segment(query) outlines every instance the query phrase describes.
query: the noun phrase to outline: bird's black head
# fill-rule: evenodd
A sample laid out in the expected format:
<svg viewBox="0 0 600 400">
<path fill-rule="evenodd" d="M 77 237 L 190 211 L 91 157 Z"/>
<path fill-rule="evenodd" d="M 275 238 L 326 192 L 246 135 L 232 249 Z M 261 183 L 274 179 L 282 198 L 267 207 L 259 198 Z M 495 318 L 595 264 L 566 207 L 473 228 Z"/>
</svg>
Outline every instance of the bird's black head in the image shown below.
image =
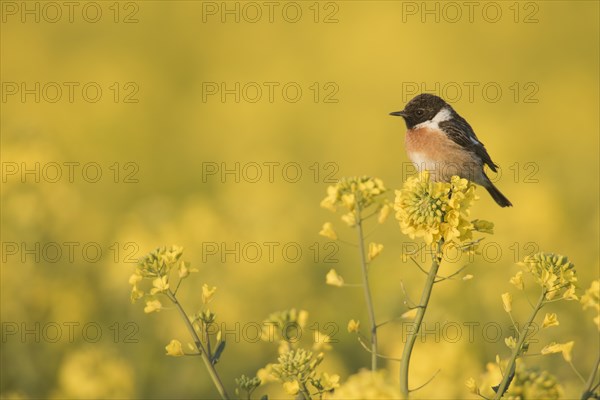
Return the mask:
<svg viewBox="0 0 600 400">
<path fill-rule="evenodd" d="M 418 95 L 409 101 L 405 107 L 404 110 L 390 113 L 390 115 L 403 117 L 408 128 L 410 129 L 419 124 L 433 119 L 437 115 L 440 110 L 446 106 L 451 110 L 451 109 L 443 99 L 437 96 L 430 94 L 424 93 Z"/>
</svg>

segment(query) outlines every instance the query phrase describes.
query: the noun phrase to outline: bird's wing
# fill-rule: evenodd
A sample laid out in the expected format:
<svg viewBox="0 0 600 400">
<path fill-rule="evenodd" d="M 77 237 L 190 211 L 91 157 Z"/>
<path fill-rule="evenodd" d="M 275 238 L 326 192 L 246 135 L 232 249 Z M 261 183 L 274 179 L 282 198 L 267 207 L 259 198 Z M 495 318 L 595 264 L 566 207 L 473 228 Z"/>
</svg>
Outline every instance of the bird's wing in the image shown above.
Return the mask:
<svg viewBox="0 0 600 400">
<path fill-rule="evenodd" d="M 449 138 L 462 147 L 478 156 L 483 162 L 489 166 L 492 171 L 496 172 L 497 168 L 497 165 L 493 163 L 484 145 L 478 139 L 468 122 L 458 115 L 453 118 L 439 123 L 439 125 L 447 134 Z"/>
</svg>

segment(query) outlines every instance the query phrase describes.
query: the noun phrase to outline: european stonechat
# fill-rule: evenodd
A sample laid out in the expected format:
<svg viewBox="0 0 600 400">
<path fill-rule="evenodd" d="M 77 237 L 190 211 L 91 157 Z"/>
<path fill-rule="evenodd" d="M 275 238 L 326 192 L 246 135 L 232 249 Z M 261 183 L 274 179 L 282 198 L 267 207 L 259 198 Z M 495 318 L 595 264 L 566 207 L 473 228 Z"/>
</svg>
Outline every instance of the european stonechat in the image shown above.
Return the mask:
<svg viewBox="0 0 600 400">
<path fill-rule="evenodd" d="M 484 172 L 483 167 L 485 163 L 492 171 L 496 172 L 498 166 L 494 164 L 483 144 L 477 137 L 468 122 L 463 118 L 447 103 L 440 97 L 430 94 L 423 93 L 410 100 L 402 111 L 392 112 L 390 115 L 403 117 L 407 126 L 405 142 L 409 158 L 419 171 L 428 170 L 432 179 L 438 181 L 449 181 L 453 175 L 458 175 L 484 187 L 501 207 L 513 206 L 511 202 L 497 189 Z"/>
</svg>

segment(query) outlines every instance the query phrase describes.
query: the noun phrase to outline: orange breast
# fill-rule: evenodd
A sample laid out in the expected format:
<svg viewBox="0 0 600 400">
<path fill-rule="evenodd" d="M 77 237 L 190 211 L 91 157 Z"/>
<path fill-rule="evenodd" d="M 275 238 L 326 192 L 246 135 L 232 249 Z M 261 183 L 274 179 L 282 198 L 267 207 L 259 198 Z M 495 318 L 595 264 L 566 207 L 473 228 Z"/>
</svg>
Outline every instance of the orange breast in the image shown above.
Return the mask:
<svg viewBox="0 0 600 400">
<path fill-rule="evenodd" d="M 420 129 L 409 130 L 407 131 L 405 140 L 407 152 L 409 153 L 416 152 L 422 154 L 428 158 L 438 160 L 443 157 L 442 154 L 454 148 L 455 143 L 451 140 L 443 133 L 438 130 L 434 130 L 426 128 L 418 128 Z"/>
<path fill-rule="evenodd" d="M 436 129 L 422 128 L 407 131 L 405 141 L 407 153 L 409 157 L 418 170 L 424 170 L 435 171 L 437 176 L 433 180 L 448 180 L 454 174 L 459 175 L 464 177 L 471 176 L 477 171 L 481 170 L 480 163 L 472 154 L 450 139 L 442 132 Z"/>
</svg>

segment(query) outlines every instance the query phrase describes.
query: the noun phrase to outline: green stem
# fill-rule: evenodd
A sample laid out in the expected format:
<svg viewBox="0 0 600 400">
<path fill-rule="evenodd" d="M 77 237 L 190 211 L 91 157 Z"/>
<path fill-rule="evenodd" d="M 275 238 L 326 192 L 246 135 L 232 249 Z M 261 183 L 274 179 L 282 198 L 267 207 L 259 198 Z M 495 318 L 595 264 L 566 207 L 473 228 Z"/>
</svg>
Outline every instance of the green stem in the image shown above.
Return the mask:
<svg viewBox="0 0 600 400">
<path fill-rule="evenodd" d="M 173 293 L 169 290 L 166 294 L 179 311 L 193 339 L 196 346 L 200 352 L 201 357 L 212 380 L 220 395 L 223 400 L 228 400 L 229 397 L 223 384 L 211 360 L 187 315 L 183 308 Z"/>
<path fill-rule="evenodd" d="M 378 344 L 377 346 L 377 327 L 373 303 L 369 283 L 366 255 L 364 241 L 364 236 L 361 215 L 361 210 L 359 205 L 359 201 L 356 201 L 356 223 L 358 235 L 358 243 L 359 247 L 363 282 L 364 295 L 367 306 L 371 329 L 371 369 L 373 372 L 377 370 Z"/>
<path fill-rule="evenodd" d="M 600 366 L 600 351 L 599 353 L 594 366 L 586 383 L 585 388 L 581 396 L 581 400 L 587 400 L 591 398 L 594 394 L 592 388 L 594 382 L 596 377 L 596 375 Z"/>
<path fill-rule="evenodd" d="M 299 386 L 300 386 L 299 391 L 302 395 L 304 400 L 310 400 L 312 399 L 310 395 L 310 393 L 307 387 L 306 388 L 306 384 L 301 382 Z"/>
<path fill-rule="evenodd" d="M 435 253 L 432 257 L 432 264 L 428 274 L 419 304 L 417 314 L 411 330 L 405 343 L 402 355 L 400 369 L 400 388 L 403 398 L 407 399 L 409 395 L 408 377 L 410 360 L 413 349 L 425 314 L 441 261 L 439 255 L 443 240 L 444 239 L 440 239 L 436 246 Z"/>
<path fill-rule="evenodd" d="M 547 292 L 543 290 L 528 320 L 523 327 L 523 328 L 519 333 L 519 340 L 505 369 L 505 373 L 496 393 L 494 397 L 494 400 L 500 399 L 508 389 L 512 371 L 514 370 L 516 361 L 520 354 L 527 337 L 529 328 L 532 324 L 534 319 L 542 306 Z"/>
</svg>

